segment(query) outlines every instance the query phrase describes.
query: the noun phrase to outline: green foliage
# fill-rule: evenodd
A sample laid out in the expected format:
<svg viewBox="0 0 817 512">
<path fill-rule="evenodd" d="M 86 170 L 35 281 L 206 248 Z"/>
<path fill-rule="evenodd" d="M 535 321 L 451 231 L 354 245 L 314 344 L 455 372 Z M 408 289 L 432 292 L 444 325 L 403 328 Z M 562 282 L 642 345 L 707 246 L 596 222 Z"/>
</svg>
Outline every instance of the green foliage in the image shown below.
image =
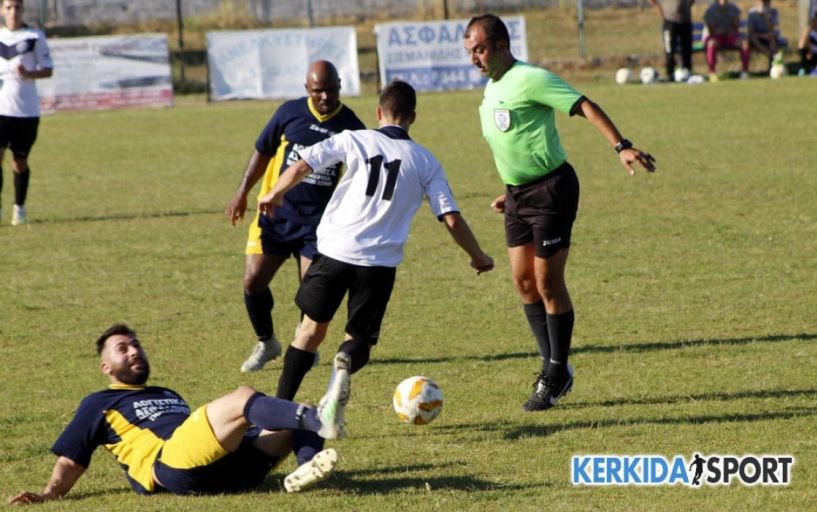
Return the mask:
<svg viewBox="0 0 817 512">
<path fill-rule="evenodd" d="M 628 137 L 658 158 L 659 173 L 629 177 L 603 139 L 583 119 L 558 117 L 562 138 L 582 181 L 582 199 L 567 275 L 578 315 L 572 357 L 577 373 L 573 392 L 559 407 L 540 415 L 520 412 L 539 363 L 509 277 L 501 219 L 487 207 L 502 190 L 478 126 L 479 91 L 421 95 L 414 137 L 437 154 L 447 170 L 464 214 L 497 264 L 496 271 L 477 277 L 468 269 L 467 260 L 428 211 L 419 212 L 373 363 L 354 376 L 348 439 L 331 443 L 341 454 L 339 473 L 326 486 L 291 497 L 279 490 L 282 478 L 295 464 L 287 459 L 258 492 L 229 497 L 141 497 L 131 494 L 111 455 L 100 452 L 69 498 L 42 509 L 265 510 L 691 510 L 798 509 L 815 500 L 817 336 L 817 209 L 814 202 L 813 108 L 817 94 L 812 80 L 791 78 L 685 86 L 587 85 L 582 91 L 602 105 Z M 7 226 L 13 191 L 8 168 L 3 196 L 6 214 L 0 232 L 0 372 L 0 492 L 6 498 L 23 489 L 40 490 L 55 459 L 47 451 L 84 395 L 105 385 L 92 344 L 99 332 L 117 320 L 136 327 L 152 359 L 155 384 L 173 387 L 197 407 L 244 382 L 274 392 L 281 363 L 249 376 L 237 372 L 254 341 L 240 296 L 246 223 L 233 230 L 221 212 L 234 191 L 257 134 L 276 106 L 272 103 L 246 102 L 204 106 L 190 103 L 173 109 L 59 114 L 42 120 L 39 140 L 31 156 L 30 224 L 19 229 Z M 569 457 L 587 453 L 685 455 L 695 453 L 795 455 L 792 486 L 784 488 L 588 488 L 569 485 Z M 398 424 L 389 402 L 397 382 L 413 374 L 427 374 L 441 385 L 447 397 L 442 417 L 425 428 Z M 294 265 L 286 264 L 274 282 L 276 323 L 282 339 L 291 334 L 299 315 L 291 301 L 297 282 Z M 327 362 L 340 340 L 345 314 L 341 312 L 322 351 L 325 360 L 308 375 L 298 398 L 317 402 L 330 372 Z M 369 126 L 374 126 L 373 97 L 348 100 Z"/>
</svg>

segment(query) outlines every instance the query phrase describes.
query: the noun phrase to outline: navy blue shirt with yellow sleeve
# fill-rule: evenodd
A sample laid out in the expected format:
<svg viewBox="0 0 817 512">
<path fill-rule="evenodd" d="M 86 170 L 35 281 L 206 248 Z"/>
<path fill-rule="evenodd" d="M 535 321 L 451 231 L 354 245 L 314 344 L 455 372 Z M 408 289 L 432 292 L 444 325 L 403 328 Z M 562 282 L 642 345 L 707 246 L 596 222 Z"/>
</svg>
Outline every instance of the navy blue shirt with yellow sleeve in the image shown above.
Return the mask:
<svg viewBox="0 0 817 512">
<path fill-rule="evenodd" d="M 351 109 L 341 104 L 333 111 L 323 115 L 316 110 L 308 97 L 287 101 L 278 108 L 257 139 L 255 148 L 259 153 L 273 157 L 262 180 L 258 198 L 266 195 L 272 188 L 280 175 L 290 165 L 299 160 L 298 151 L 322 141 L 342 131 L 364 129 L 364 125 Z M 276 209 L 275 217 L 289 221 L 291 229 L 300 230 L 304 233 L 286 233 L 287 238 L 312 235 L 339 179 L 341 163 L 324 169 L 317 169 L 286 194 L 283 206 Z M 270 220 L 265 216 L 257 216 L 259 226 L 263 229 Z"/>
<path fill-rule="evenodd" d="M 66 457 L 86 468 L 90 465 L 92 454 L 98 446 L 102 445 L 116 457 L 134 491 L 141 493 L 151 492 L 155 489 L 152 474 L 153 464 L 165 441 L 190 415 L 190 408 L 181 396 L 169 389 L 152 386 L 112 386 L 105 390 L 93 393 L 83 399 L 74 417 L 50 449 L 54 454 Z"/>
</svg>

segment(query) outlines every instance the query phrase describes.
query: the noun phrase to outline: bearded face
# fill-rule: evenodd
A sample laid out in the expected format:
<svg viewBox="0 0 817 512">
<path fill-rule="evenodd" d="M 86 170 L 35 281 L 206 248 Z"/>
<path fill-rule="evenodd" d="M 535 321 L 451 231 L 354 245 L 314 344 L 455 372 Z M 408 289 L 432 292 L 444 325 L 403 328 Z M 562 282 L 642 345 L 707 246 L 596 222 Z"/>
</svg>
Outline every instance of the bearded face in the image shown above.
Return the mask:
<svg viewBox="0 0 817 512">
<path fill-rule="evenodd" d="M 131 335 L 125 334 L 118 334 L 110 337 L 106 342 L 101 355 L 102 359 L 101 369 L 111 380 L 114 384 L 141 385 L 145 384 L 150 374 L 150 366 L 146 355 L 138 339 Z"/>
</svg>

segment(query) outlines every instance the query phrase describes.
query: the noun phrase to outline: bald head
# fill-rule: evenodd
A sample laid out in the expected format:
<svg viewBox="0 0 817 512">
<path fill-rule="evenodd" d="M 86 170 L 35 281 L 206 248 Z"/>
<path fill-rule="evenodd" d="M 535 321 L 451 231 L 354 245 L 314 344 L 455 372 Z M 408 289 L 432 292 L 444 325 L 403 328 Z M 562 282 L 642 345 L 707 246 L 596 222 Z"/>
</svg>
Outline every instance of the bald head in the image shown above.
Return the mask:
<svg viewBox="0 0 817 512">
<path fill-rule="evenodd" d="M 324 60 L 320 60 L 312 63 L 309 67 L 307 74 L 305 86 L 306 91 L 315 109 L 322 115 L 327 115 L 336 109 L 339 105 L 340 79 L 337 70 L 333 64 Z"/>
</svg>

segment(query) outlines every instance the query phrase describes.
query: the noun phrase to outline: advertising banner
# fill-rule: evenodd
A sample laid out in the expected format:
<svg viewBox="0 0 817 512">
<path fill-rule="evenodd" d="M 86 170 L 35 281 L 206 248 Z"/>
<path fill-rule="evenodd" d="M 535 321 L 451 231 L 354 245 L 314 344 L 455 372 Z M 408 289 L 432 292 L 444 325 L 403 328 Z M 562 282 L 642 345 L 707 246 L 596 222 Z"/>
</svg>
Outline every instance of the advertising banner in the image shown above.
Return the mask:
<svg viewBox="0 0 817 512">
<path fill-rule="evenodd" d="M 172 106 L 173 96 L 167 37 L 163 34 L 138 34 L 58 39 L 49 39 L 48 43 L 54 64 L 54 73 L 51 78 L 38 80 L 37 85 L 42 111 L 109 109 L 139 106 Z"/>
<path fill-rule="evenodd" d="M 356 96 L 360 94 L 360 80 L 357 53 L 356 33 L 352 27 L 331 27 L 327 28 L 226 31 L 208 32 L 206 36 L 211 100 L 252 99 L 290 99 L 305 95 L 304 83 L 309 64 L 316 60 L 326 60 L 332 62 L 338 70 L 341 80 L 342 94 L 346 96 Z"/>
<path fill-rule="evenodd" d="M 414 22 L 402 22 L 375 25 L 381 85 L 398 78 L 408 82 L 418 91 L 432 91 L 475 88 L 483 86 L 487 79 L 471 63 L 464 48 L 463 36 L 468 20 L 457 20 Z M 509 32 L 512 52 L 517 59 L 525 61 L 528 59 L 524 18 L 519 16 L 503 18 Z"/>
</svg>

